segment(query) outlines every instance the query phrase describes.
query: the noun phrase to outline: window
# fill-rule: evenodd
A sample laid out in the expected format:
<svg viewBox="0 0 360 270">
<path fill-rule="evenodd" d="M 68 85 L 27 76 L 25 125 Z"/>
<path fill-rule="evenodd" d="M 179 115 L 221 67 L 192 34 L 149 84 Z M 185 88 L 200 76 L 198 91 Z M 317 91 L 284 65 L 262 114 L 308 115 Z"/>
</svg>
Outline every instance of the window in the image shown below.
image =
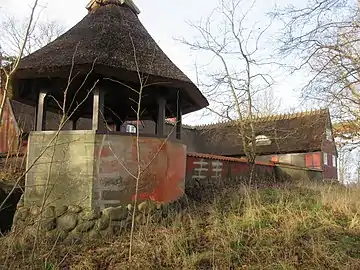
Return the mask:
<svg viewBox="0 0 360 270">
<path fill-rule="evenodd" d="M 126 127 L 126 132 L 129 133 L 136 133 L 136 127 L 133 125 L 129 125 L 129 123 Z"/>
<path fill-rule="evenodd" d="M 307 168 L 312 168 L 321 169 L 321 164 L 320 159 L 321 161 L 321 157 L 320 153 L 309 153 L 305 155 L 305 163 Z"/>
<path fill-rule="evenodd" d="M 337 167 L 337 159 L 335 155 L 333 155 L 332 158 L 332 163 L 333 167 Z"/>
<path fill-rule="evenodd" d="M 326 140 L 331 141 L 332 141 L 332 132 L 330 128 L 326 128 Z"/>
<path fill-rule="evenodd" d="M 262 146 L 271 145 L 271 141 L 267 136 L 263 135 L 259 135 L 255 137 L 256 141 L 256 146 Z"/>
<path fill-rule="evenodd" d="M 324 165 L 328 165 L 328 154 L 327 153 L 323 153 L 323 163 Z"/>
</svg>

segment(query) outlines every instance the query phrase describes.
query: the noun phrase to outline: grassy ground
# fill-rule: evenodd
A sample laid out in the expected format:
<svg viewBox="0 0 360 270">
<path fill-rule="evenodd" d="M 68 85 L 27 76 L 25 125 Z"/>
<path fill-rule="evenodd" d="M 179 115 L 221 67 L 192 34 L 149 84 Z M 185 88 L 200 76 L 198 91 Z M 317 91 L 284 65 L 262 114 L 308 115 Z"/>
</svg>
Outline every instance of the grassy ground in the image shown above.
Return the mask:
<svg viewBox="0 0 360 270">
<path fill-rule="evenodd" d="M 21 179 L 18 183 L 19 185 L 24 186 L 24 178 L 25 177 L 21 177 L 24 174 L 25 168 L 26 160 L 24 156 L 20 156 L 16 157 L 17 156 L 13 157 L 0 157 L 0 182 L 2 182 L 6 184 L 12 184 L 16 183 L 19 179 L 20 177 L 22 178 Z"/>
<path fill-rule="evenodd" d="M 211 200 L 203 202 L 188 201 L 188 206 L 180 211 L 171 213 L 161 224 L 150 224 L 137 229 L 135 236 L 132 261 L 128 261 L 129 243 L 128 234 L 110 240 L 102 239 L 98 241 L 76 245 L 59 245 L 43 242 L 35 247 L 31 244 L 27 245 L 14 245 L 11 237 L 5 238 L 0 246 L 0 265 L 6 269 L 152 269 L 360 269 L 360 221 L 359 217 L 360 203 L 360 188 L 346 189 L 337 185 L 301 184 L 259 189 L 238 187 L 218 192 Z"/>
</svg>

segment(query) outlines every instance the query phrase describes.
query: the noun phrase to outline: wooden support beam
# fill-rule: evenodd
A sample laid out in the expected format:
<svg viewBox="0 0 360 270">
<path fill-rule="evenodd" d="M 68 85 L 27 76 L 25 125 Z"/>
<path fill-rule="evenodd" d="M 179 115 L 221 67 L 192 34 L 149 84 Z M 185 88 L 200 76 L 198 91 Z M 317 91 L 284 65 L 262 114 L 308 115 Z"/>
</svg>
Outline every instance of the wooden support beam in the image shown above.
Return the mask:
<svg viewBox="0 0 360 270">
<path fill-rule="evenodd" d="M 46 128 L 46 97 L 48 93 L 46 90 L 41 90 L 39 94 L 37 108 L 36 128 L 36 131 L 44 131 Z"/>
<path fill-rule="evenodd" d="M 72 130 L 77 130 L 77 123 L 79 118 L 72 118 Z"/>
<path fill-rule="evenodd" d="M 104 131 L 106 130 L 106 126 L 104 122 L 104 91 L 103 91 L 98 88 L 96 88 L 93 92 L 93 111 L 92 126 L 92 130 L 97 131 Z"/>
<path fill-rule="evenodd" d="M 166 101 L 164 97 L 160 97 L 159 99 L 158 97 L 158 112 L 156 124 L 156 134 L 159 136 L 164 136 L 165 126 L 165 113 Z"/>
<path fill-rule="evenodd" d="M 176 124 L 176 139 L 181 140 L 182 126 L 182 113 L 181 100 L 181 96 L 178 97 L 177 107 Z"/>
<path fill-rule="evenodd" d="M 122 125 L 121 121 L 115 121 L 116 131 L 121 131 L 121 127 Z"/>
</svg>

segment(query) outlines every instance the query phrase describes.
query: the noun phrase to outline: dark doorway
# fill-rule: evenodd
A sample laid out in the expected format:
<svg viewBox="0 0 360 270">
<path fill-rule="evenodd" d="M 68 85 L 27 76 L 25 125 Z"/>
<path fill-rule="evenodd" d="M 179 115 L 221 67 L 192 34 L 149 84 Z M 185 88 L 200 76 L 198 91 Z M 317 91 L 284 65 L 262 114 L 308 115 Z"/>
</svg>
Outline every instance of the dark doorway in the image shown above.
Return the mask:
<svg viewBox="0 0 360 270">
<path fill-rule="evenodd" d="M 3 206 L 0 210 L 0 235 L 4 235 L 8 233 L 11 229 L 17 205 L 19 201 L 22 194 L 22 191 L 19 189 L 15 189 Z M 11 187 L 7 187 L 5 188 L 0 186 L 0 205 L 1 205 L 10 193 L 11 189 Z"/>
</svg>

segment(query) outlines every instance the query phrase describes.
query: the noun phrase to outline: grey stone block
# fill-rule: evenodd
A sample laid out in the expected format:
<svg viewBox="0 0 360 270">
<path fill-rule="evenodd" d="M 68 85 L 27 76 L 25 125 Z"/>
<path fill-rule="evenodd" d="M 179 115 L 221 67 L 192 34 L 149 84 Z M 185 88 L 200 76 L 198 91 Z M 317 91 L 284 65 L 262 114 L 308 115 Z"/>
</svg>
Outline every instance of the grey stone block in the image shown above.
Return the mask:
<svg viewBox="0 0 360 270">
<path fill-rule="evenodd" d="M 93 210 L 89 211 L 85 211 L 80 214 L 80 218 L 84 220 L 91 221 L 91 220 L 95 220 L 101 217 L 101 212 L 100 212 L 97 210 Z"/>
<path fill-rule="evenodd" d="M 76 213 L 76 214 L 81 212 L 82 210 L 82 208 L 80 206 L 76 205 L 70 205 L 68 208 L 68 212 L 75 213 Z"/>
<path fill-rule="evenodd" d="M 110 218 L 110 220 L 119 221 L 126 219 L 129 213 L 128 214 L 128 209 L 125 207 L 120 206 L 118 207 L 114 207 L 106 208 L 103 212 L 103 214 L 109 216 Z"/>
<path fill-rule="evenodd" d="M 110 221 L 110 217 L 108 215 L 104 214 L 103 214 L 99 220 L 97 221 L 97 225 L 96 227 L 100 230 L 104 230 L 109 227 Z"/>
<path fill-rule="evenodd" d="M 76 226 L 78 222 L 78 219 L 76 215 L 71 213 L 68 213 L 62 216 L 57 219 L 57 227 L 62 230 L 68 232 L 74 229 Z"/>
<path fill-rule="evenodd" d="M 68 207 L 66 206 L 60 206 L 55 209 L 55 213 L 56 217 L 59 217 L 63 215 L 67 212 Z"/>
<path fill-rule="evenodd" d="M 81 223 L 77 225 L 76 230 L 78 232 L 82 233 L 90 231 L 94 226 L 95 225 L 95 221 L 88 221 Z"/>
</svg>

